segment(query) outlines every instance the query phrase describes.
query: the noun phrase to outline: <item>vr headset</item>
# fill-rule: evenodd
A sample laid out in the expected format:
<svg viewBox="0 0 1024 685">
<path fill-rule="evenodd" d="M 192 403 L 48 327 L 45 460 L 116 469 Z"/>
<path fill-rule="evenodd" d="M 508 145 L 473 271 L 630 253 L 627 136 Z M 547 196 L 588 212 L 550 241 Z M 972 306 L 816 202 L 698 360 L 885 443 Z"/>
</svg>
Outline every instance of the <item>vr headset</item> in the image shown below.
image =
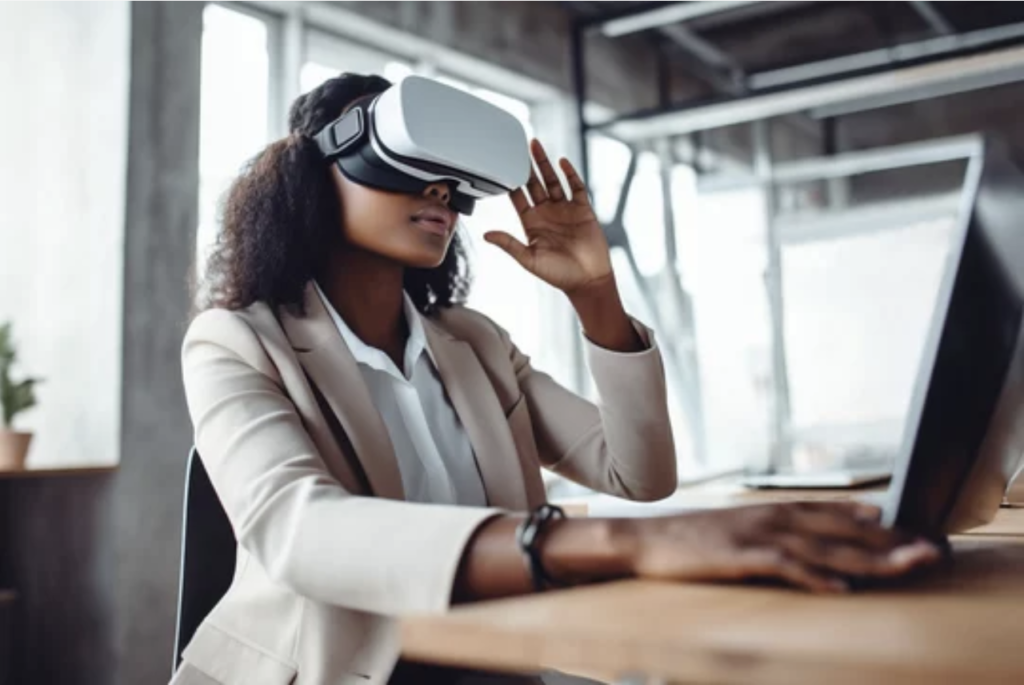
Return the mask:
<svg viewBox="0 0 1024 685">
<path fill-rule="evenodd" d="M 358 184 L 386 191 L 420 194 L 432 183 L 445 182 L 451 187 L 450 207 L 460 214 L 471 215 L 478 199 L 505 194 L 525 184 L 529 177 L 531 163 L 525 131 L 517 119 L 500 108 L 460 90 L 423 77 L 410 76 L 381 93 L 356 102 L 347 112 L 320 131 L 315 138 L 324 158 L 333 161 L 345 177 Z"/>
</svg>

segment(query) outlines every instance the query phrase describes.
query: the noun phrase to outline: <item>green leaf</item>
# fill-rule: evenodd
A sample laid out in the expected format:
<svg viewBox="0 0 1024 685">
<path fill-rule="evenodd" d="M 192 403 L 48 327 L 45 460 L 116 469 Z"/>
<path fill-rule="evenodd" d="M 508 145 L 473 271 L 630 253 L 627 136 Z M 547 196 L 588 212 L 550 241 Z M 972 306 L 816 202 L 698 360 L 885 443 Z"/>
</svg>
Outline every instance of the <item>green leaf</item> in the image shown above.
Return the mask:
<svg viewBox="0 0 1024 685">
<path fill-rule="evenodd" d="M 5 426 L 11 426 L 15 416 L 36 406 L 35 385 L 41 381 L 40 379 L 30 378 L 14 384 L 0 384 L 0 402 L 3 406 L 4 422 Z"/>
<path fill-rule="evenodd" d="M 31 408 L 36 406 L 35 385 L 42 380 L 35 378 L 28 378 L 15 383 L 10 375 L 16 358 L 16 352 L 13 340 L 12 325 L 9 321 L 0 325 L 0 408 L 2 412 L 3 426 L 10 427 L 13 423 L 15 416 Z"/>
<path fill-rule="evenodd" d="M 16 354 L 13 342 L 12 325 L 9 321 L 0 325 L 0 376 L 5 375 L 9 370 L 16 358 Z"/>
</svg>

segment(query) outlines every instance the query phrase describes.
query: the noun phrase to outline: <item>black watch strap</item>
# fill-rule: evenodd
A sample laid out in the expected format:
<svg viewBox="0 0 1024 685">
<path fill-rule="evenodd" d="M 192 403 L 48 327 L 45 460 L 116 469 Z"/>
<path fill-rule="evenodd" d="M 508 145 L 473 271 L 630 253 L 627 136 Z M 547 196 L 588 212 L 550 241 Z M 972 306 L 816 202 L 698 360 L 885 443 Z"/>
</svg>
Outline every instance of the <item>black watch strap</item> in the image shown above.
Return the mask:
<svg viewBox="0 0 1024 685">
<path fill-rule="evenodd" d="M 551 521 L 565 518 L 564 510 L 557 506 L 549 504 L 544 504 L 532 511 L 520 524 L 517 529 L 517 541 L 524 558 L 525 565 L 535 591 L 540 592 L 557 586 L 547 574 L 540 559 L 539 543 L 547 526 Z"/>
</svg>

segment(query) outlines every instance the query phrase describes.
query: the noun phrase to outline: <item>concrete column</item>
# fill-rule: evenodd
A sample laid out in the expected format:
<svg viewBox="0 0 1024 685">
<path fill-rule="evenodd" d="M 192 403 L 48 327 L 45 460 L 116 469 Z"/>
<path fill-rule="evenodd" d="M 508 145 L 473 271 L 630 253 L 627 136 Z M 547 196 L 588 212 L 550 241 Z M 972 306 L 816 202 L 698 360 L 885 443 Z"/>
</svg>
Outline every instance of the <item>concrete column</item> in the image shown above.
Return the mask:
<svg viewBox="0 0 1024 685">
<path fill-rule="evenodd" d="M 190 310 L 188 275 L 194 259 L 198 218 L 200 70 L 203 3 L 133 3 L 131 7 L 132 44 L 127 199 L 124 257 L 123 399 L 120 466 L 115 480 L 111 511 L 111 528 L 116 544 L 116 685 L 165 682 L 170 675 L 176 603 L 183 479 L 187 453 L 192 440 L 181 379 L 179 353 Z"/>
</svg>

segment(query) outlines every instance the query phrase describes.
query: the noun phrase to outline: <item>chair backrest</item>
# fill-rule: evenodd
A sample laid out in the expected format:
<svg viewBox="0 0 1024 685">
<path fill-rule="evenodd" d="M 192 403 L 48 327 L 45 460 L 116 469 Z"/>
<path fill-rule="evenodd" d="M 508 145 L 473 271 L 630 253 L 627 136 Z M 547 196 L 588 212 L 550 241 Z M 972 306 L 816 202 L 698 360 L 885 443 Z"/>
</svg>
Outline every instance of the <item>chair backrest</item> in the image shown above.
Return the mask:
<svg viewBox="0 0 1024 685">
<path fill-rule="evenodd" d="M 236 541 L 230 523 L 197 452 L 193 447 L 188 458 L 185 488 L 178 603 L 174 657 L 174 671 L 180 665 L 182 652 L 192 638 L 200 624 L 224 595 L 232 582 L 236 559 Z"/>
</svg>

